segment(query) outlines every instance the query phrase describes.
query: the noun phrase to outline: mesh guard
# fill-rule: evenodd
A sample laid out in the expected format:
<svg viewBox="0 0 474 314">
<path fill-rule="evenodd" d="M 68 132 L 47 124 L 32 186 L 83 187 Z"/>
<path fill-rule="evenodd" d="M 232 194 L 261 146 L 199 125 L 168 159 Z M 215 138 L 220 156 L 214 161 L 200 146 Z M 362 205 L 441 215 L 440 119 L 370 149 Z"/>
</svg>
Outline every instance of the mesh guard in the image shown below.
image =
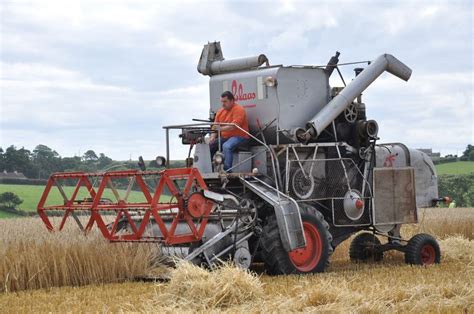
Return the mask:
<svg viewBox="0 0 474 314">
<path fill-rule="evenodd" d="M 414 167 L 404 167 L 402 168 L 374 168 L 374 225 L 398 224 L 409 223 L 414 223 L 418 222 L 416 202 L 416 197 L 414 171 Z"/>
</svg>

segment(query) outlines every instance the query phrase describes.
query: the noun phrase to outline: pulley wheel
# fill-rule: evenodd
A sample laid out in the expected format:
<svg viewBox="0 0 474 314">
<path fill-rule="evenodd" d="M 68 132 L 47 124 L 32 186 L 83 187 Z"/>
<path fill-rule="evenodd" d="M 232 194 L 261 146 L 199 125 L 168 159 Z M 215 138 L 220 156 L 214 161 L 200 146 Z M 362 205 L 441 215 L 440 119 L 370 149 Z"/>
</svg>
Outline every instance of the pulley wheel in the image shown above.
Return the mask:
<svg viewBox="0 0 474 314">
<path fill-rule="evenodd" d="M 191 195 L 188 200 L 187 205 L 188 203 L 187 209 L 190 215 L 195 218 L 201 218 L 206 212 L 209 208 L 213 206 L 213 202 L 205 198 L 201 193 L 197 192 L 192 194 Z"/>
<path fill-rule="evenodd" d="M 250 267 L 251 263 L 251 255 L 248 249 L 244 247 L 239 247 L 235 252 L 233 260 L 236 266 L 241 267 L 239 268 L 247 269 Z"/>
<path fill-rule="evenodd" d="M 356 106 L 354 105 L 356 104 L 351 104 L 348 108 L 344 110 L 344 116 L 347 122 L 348 122 L 352 123 L 356 121 L 358 116 L 358 111 Z"/>
<path fill-rule="evenodd" d="M 314 178 L 308 171 L 303 172 L 302 168 L 298 168 L 293 174 L 291 178 L 291 189 L 295 196 L 299 199 L 309 199 L 312 195 L 314 191 L 315 187 L 315 183 Z"/>
</svg>

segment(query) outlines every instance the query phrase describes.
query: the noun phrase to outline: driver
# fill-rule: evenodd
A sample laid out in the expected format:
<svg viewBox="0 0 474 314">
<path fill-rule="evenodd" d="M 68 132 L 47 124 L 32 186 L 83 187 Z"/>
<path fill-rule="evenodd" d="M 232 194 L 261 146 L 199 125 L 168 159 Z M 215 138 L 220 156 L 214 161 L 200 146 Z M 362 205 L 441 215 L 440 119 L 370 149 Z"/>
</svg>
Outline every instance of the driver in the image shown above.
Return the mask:
<svg viewBox="0 0 474 314">
<path fill-rule="evenodd" d="M 237 147 L 248 142 L 249 138 L 248 131 L 248 123 L 245 109 L 240 105 L 235 102 L 234 96 L 230 91 L 226 91 L 221 94 L 221 99 L 220 99 L 222 106 L 218 111 L 214 122 L 219 123 L 232 123 L 240 127 L 240 129 L 232 125 L 213 125 L 212 129 L 216 131 L 220 129 L 222 150 L 224 155 L 224 171 L 232 172 L 227 170 L 232 167 L 233 157 L 233 153 Z M 211 160 L 214 155 L 219 149 L 218 145 L 217 132 L 212 132 L 210 138 L 210 142 Z M 241 129 L 245 130 L 246 132 L 242 131 Z"/>
</svg>

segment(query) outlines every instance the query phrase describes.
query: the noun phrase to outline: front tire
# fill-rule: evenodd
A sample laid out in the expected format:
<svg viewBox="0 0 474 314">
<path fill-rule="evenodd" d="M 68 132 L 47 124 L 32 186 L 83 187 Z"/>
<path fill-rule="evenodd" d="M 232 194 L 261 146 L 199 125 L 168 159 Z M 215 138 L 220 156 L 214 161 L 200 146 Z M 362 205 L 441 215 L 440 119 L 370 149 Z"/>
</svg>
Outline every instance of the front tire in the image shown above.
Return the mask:
<svg viewBox="0 0 474 314">
<path fill-rule="evenodd" d="M 434 237 L 430 235 L 426 234 L 417 234 L 411 238 L 405 248 L 405 261 L 407 264 L 418 265 L 429 265 L 441 263 L 440 262 L 441 257 L 439 245 Z"/>
<path fill-rule="evenodd" d="M 289 252 L 285 250 L 281 241 L 279 230 L 275 216 L 270 216 L 267 223 L 264 227 L 262 242 L 262 255 L 267 273 L 271 275 L 290 274 L 299 274 L 323 272 L 329 264 L 329 258 L 333 250 L 331 245 L 332 237 L 329 231 L 329 226 L 321 213 L 312 207 L 307 205 L 300 205 L 300 210 L 306 241 L 306 247 Z"/>
</svg>

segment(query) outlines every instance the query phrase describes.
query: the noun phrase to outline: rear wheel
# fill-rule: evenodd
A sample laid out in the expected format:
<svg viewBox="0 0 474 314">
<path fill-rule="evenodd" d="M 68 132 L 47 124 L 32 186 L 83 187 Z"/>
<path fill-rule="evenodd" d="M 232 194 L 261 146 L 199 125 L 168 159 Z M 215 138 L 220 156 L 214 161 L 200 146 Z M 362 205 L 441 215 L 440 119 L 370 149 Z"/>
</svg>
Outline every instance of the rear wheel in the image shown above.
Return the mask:
<svg viewBox="0 0 474 314">
<path fill-rule="evenodd" d="M 411 238 L 406 246 L 405 251 L 405 262 L 409 264 L 418 265 L 429 265 L 437 263 L 440 263 L 440 249 L 438 244 L 435 238 L 430 235 L 426 234 L 417 234 Z"/>
<path fill-rule="evenodd" d="M 377 250 L 381 243 L 380 241 L 374 234 L 365 232 L 357 235 L 351 242 L 349 252 L 350 260 L 356 262 L 377 261 L 381 261 L 383 257 L 383 252 Z"/>
<path fill-rule="evenodd" d="M 329 231 L 329 227 L 322 214 L 312 207 L 305 205 L 300 205 L 300 210 L 306 242 L 306 247 L 289 252 L 285 250 L 281 241 L 279 230 L 275 216 L 271 216 L 264 228 L 263 232 L 263 236 L 261 244 L 262 248 L 262 255 L 267 273 L 274 275 L 283 274 L 297 274 L 323 272 L 329 264 L 329 258 L 333 250 L 331 245 L 332 237 Z"/>
</svg>

